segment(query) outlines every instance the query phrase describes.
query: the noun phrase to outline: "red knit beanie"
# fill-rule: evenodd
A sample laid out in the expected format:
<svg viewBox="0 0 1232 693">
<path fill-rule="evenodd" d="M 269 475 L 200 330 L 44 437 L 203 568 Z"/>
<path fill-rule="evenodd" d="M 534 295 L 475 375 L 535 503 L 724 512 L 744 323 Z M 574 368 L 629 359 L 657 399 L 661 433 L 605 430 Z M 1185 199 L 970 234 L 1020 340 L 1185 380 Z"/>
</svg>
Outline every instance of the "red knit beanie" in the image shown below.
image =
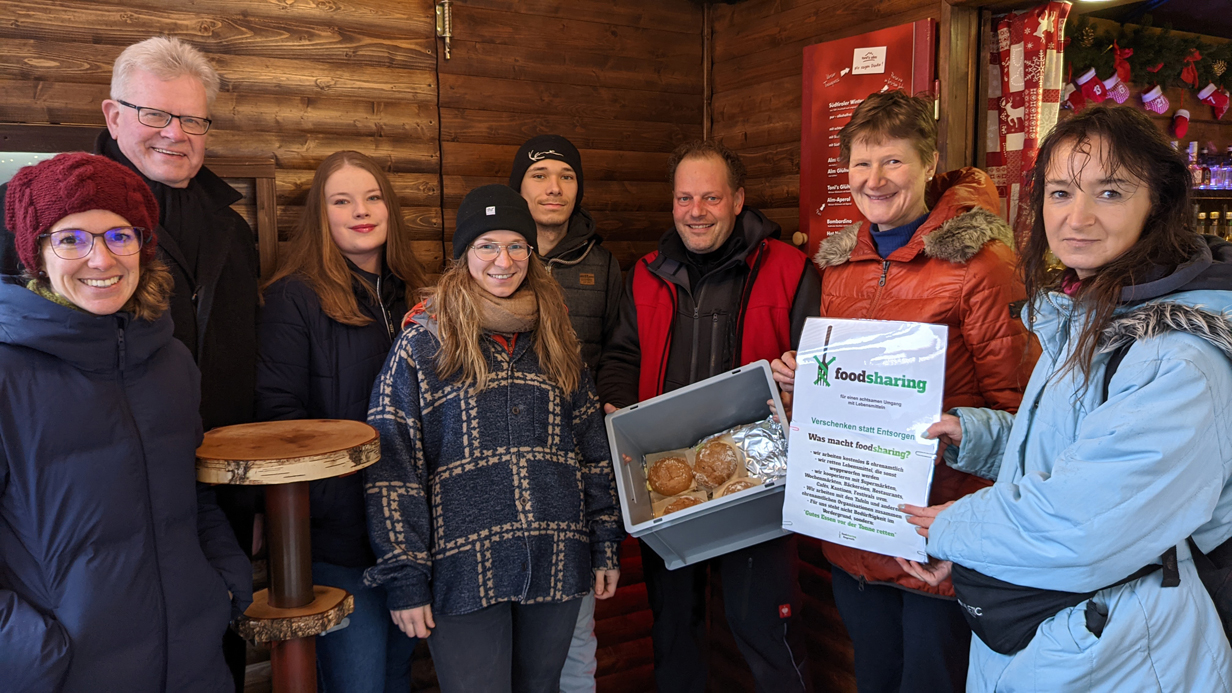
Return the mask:
<svg viewBox="0 0 1232 693">
<path fill-rule="evenodd" d="M 131 225 L 149 230 L 148 242 L 143 245 L 140 256 L 143 263 L 153 259 L 156 248 L 154 229 L 159 219 L 158 205 L 148 185 L 134 172 L 122 165 L 105 157 L 81 152 L 70 152 L 20 169 L 8 183 L 5 210 L 5 224 L 14 235 L 18 256 L 27 270 L 33 273 L 38 267 L 38 237 L 60 220 L 71 214 L 97 209 L 110 211 L 124 218 Z"/>
</svg>

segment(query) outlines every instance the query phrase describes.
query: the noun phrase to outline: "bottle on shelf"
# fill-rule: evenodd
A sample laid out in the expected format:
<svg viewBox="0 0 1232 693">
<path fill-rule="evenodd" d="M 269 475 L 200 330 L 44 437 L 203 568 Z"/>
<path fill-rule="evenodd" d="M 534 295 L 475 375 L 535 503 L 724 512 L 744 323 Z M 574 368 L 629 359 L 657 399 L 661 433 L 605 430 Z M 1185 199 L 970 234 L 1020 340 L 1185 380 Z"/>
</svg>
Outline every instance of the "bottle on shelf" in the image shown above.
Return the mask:
<svg viewBox="0 0 1232 693">
<path fill-rule="evenodd" d="M 1199 234 L 1204 236 L 1207 232 L 1207 214 L 1204 212 L 1199 212 L 1197 224 L 1195 231 Z"/>
<path fill-rule="evenodd" d="M 1196 187 L 1203 190 L 1210 188 L 1212 175 L 1210 165 L 1210 153 L 1207 147 L 1201 148 L 1198 162 L 1201 173 L 1201 179 Z"/>
<path fill-rule="evenodd" d="M 1223 161 L 1223 185 L 1222 189 L 1232 189 L 1232 145 L 1227 147 Z M 1226 213 L 1224 216 L 1226 222 L 1227 218 Z"/>
<path fill-rule="evenodd" d="M 1232 224 L 1229 223 L 1229 218 L 1228 205 L 1225 203 L 1222 207 L 1222 216 L 1224 221 L 1223 228 L 1223 238 L 1228 241 L 1232 242 Z"/>
<path fill-rule="evenodd" d="M 1198 163 L 1198 142 L 1192 141 L 1187 144 L 1188 166 L 1192 182 L 1192 187 L 1196 189 L 1201 185 L 1203 177 L 1201 167 Z"/>
<path fill-rule="evenodd" d="M 1212 211 L 1209 215 L 1209 220 L 1207 233 L 1210 235 L 1222 238 L 1224 234 L 1224 228 L 1221 222 L 1219 211 Z"/>
</svg>

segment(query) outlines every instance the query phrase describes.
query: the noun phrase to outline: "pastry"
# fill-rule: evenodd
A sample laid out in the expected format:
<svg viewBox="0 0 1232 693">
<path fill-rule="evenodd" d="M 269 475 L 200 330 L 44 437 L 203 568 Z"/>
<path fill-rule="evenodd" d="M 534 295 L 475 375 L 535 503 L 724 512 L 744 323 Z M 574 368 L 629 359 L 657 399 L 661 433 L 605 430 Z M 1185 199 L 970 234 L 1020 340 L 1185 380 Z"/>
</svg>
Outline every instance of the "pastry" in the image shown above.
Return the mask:
<svg viewBox="0 0 1232 693">
<path fill-rule="evenodd" d="M 662 515 L 665 515 L 698 505 L 703 501 L 694 496 L 682 496 L 668 502 L 662 511 Z"/>
<path fill-rule="evenodd" d="M 694 469 L 694 476 L 699 486 L 709 489 L 714 489 L 726 482 L 735 475 L 740 459 L 736 449 L 730 444 L 720 440 L 715 440 L 702 445 L 697 454 Z"/>
<path fill-rule="evenodd" d="M 684 457 L 674 456 L 657 459 L 651 463 L 648 470 L 648 480 L 653 491 L 664 496 L 674 496 L 690 489 L 693 482 L 693 470 Z"/>
<path fill-rule="evenodd" d="M 751 476 L 750 478 L 734 479 L 716 491 L 716 497 L 721 497 L 733 494 L 762 484 L 762 480 Z"/>
</svg>

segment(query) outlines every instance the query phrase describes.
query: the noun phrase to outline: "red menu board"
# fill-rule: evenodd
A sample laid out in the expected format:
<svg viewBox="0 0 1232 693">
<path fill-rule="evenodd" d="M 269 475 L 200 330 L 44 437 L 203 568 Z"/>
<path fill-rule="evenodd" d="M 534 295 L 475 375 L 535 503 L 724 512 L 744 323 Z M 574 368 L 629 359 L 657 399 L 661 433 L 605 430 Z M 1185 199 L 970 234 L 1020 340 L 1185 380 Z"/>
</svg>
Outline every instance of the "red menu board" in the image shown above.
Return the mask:
<svg viewBox="0 0 1232 693">
<path fill-rule="evenodd" d="M 909 94 L 933 91 L 936 21 L 927 19 L 908 24 L 809 46 L 804 49 L 803 75 L 800 230 L 808 234 L 808 253 L 811 258 L 822 239 L 863 218 L 853 204 L 848 185 L 847 169 L 839 160 L 839 132 L 847 123 L 856 107 L 870 94 L 899 88 Z"/>
</svg>

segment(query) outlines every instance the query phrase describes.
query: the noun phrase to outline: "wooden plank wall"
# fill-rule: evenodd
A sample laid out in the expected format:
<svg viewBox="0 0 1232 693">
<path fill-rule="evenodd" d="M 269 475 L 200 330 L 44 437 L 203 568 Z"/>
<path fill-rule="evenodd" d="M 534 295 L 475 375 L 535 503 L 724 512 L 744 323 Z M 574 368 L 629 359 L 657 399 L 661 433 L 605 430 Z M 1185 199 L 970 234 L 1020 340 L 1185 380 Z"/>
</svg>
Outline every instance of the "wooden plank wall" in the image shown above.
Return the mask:
<svg viewBox="0 0 1232 693">
<path fill-rule="evenodd" d="M 566 135 L 582 152 L 585 181 L 584 205 L 594 214 L 607 246 L 626 269 L 638 257 L 654 248 L 657 237 L 670 227 L 670 188 L 665 184 L 667 155 L 680 142 L 702 136 L 702 10 L 688 0 L 641 0 L 616 4 L 601 0 L 468 0 L 454 5 L 452 59 L 440 61 L 440 108 L 446 245 L 452 237 L 456 208 L 467 191 L 481 184 L 507 181 L 516 149 L 531 136 L 549 133 Z"/>
<path fill-rule="evenodd" d="M 431 0 L 369 0 L 254 2 L 243 0 L 187 0 L 172 4 L 156 0 L 54 0 L 40 3 L 0 0 L 0 122 L 104 125 L 99 105 L 109 92 L 111 65 L 125 46 L 159 33 L 184 39 L 209 54 L 224 82 L 211 114 L 215 122 L 206 151 L 210 157 L 276 157 L 280 231 L 285 233 L 301 215 L 304 196 L 316 167 L 330 152 L 353 148 L 373 156 L 388 170 L 411 228 L 417 256 L 432 269 L 440 264 L 442 220 L 440 208 L 436 60 L 433 6 Z"/>
<path fill-rule="evenodd" d="M 943 2 L 928 0 L 779 0 L 772 2 L 743 2 L 733 5 L 715 5 L 712 11 L 713 60 L 712 129 L 715 138 L 741 154 L 748 168 L 747 203 L 760 209 L 784 228 L 783 239 L 788 240 L 799 227 L 799 189 L 803 47 L 812 44 L 928 18 L 941 18 Z M 812 673 L 817 691 L 855 691 L 851 645 L 833 602 L 828 565 L 816 541 L 800 537 L 800 580 L 804 596 L 804 612 Z M 751 677 L 730 635 L 723 626 L 721 599 L 711 598 L 713 642 L 711 660 L 711 690 L 753 690 Z"/>
<path fill-rule="evenodd" d="M 771 2 L 744 2 L 734 5 L 716 5 L 713 10 L 713 131 L 715 138 L 741 154 L 748 168 L 747 201 L 784 227 L 783 240 L 787 241 L 799 227 L 799 185 L 803 48 L 812 44 L 932 17 L 940 18 L 942 2 L 935 0 L 778 0 Z"/>
</svg>

